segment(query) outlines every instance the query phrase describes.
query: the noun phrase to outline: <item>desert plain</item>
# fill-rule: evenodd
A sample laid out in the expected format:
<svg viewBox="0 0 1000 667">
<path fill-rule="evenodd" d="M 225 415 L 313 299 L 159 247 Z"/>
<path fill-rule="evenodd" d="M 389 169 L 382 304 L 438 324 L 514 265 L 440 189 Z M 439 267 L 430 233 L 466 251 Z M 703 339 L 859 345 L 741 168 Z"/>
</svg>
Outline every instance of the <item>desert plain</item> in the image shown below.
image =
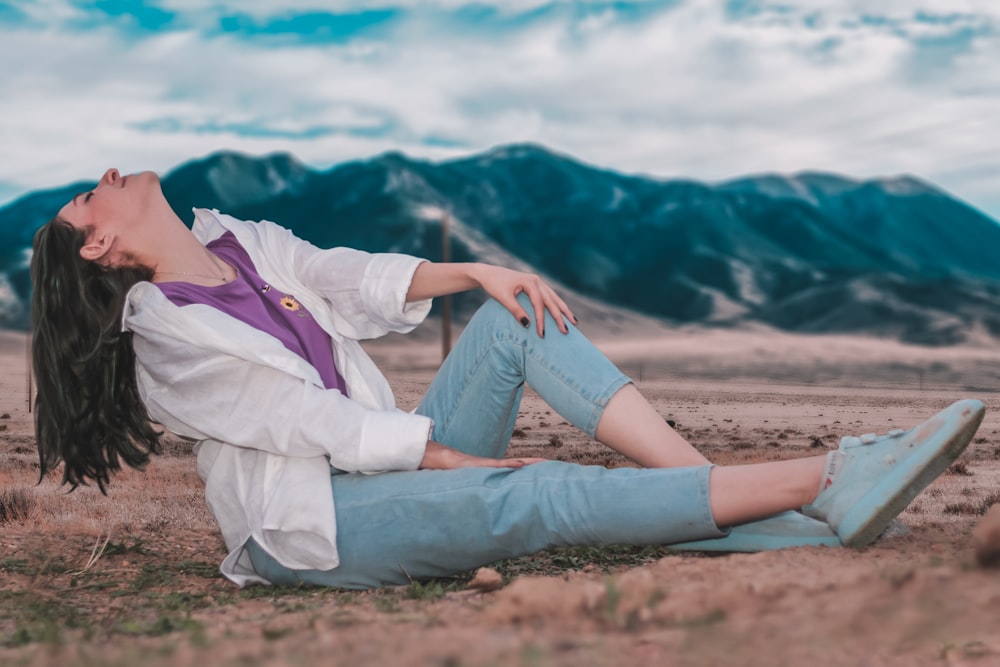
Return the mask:
<svg viewBox="0 0 1000 667">
<path fill-rule="evenodd" d="M 475 573 L 387 590 L 358 592 L 254 586 L 239 590 L 217 572 L 226 549 L 205 504 L 190 445 L 174 438 L 144 472 L 124 470 L 104 497 L 92 486 L 68 494 L 55 475 L 39 482 L 23 334 L 0 332 L 0 665 L 536 665 L 1000 665 L 1000 569 L 982 568 L 972 556 L 971 532 L 1000 493 L 1000 346 L 986 339 L 956 347 L 929 348 L 867 338 L 793 335 L 766 330 L 644 330 L 629 337 L 604 326 L 594 335 L 599 346 L 628 373 L 661 414 L 714 462 L 728 464 L 808 456 L 837 447 L 840 436 L 911 427 L 958 398 L 977 397 L 987 405 L 987 415 L 968 451 L 899 517 L 910 531 L 859 550 L 815 547 L 754 554 L 675 554 L 657 546 L 561 549 L 494 564 L 500 587 L 488 591 L 469 584 Z M 528 390 L 509 452 L 608 466 L 631 464 L 578 432 Z M 415 407 L 441 356 L 434 330 L 372 343 L 368 350 L 387 373 L 402 408 Z"/>
</svg>

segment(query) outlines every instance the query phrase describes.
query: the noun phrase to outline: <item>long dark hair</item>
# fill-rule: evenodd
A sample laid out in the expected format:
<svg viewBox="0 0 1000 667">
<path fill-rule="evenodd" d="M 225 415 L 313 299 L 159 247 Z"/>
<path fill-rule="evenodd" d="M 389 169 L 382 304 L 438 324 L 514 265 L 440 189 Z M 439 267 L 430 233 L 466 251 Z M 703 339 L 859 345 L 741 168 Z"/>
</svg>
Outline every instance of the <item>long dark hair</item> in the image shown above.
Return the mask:
<svg viewBox="0 0 1000 667">
<path fill-rule="evenodd" d="M 131 333 L 121 331 L 120 325 L 126 293 L 135 283 L 152 278 L 152 271 L 142 267 L 106 267 L 79 256 L 89 230 L 76 228 L 58 216 L 39 229 L 34 238 L 31 274 L 33 285 L 32 310 L 33 333 L 32 360 L 37 382 L 35 422 L 42 477 L 64 461 L 63 481 L 74 488 L 93 479 L 104 494 L 112 472 L 121 470 L 120 459 L 134 468 L 143 469 L 152 453 L 160 453 L 160 432 L 152 425 L 137 388 Z"/>
</svg>

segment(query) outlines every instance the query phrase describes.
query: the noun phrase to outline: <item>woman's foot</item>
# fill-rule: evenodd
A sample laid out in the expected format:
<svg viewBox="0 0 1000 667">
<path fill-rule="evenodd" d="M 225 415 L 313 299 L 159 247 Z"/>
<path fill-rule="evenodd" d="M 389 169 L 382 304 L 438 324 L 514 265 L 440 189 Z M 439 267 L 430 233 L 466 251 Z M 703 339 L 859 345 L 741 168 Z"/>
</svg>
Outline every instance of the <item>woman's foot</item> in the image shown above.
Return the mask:
<svg viewBox="0 0 1000 667">
<path fill-rule="evenodd" d="M 803 507 L 804 514 L 828 522 L 845 546 L 860 547 L 871 543 L 909 503 L 956 459 L 970 442 L 984 415 L 984 405 L 978 400 L 963 400 L 954 404 L 910 431 L 895 430 L 884 436 L 872 434 L 843 438 L 839 449 L 830 453 L 820 492 L 812 504 Z"/>
</svg>

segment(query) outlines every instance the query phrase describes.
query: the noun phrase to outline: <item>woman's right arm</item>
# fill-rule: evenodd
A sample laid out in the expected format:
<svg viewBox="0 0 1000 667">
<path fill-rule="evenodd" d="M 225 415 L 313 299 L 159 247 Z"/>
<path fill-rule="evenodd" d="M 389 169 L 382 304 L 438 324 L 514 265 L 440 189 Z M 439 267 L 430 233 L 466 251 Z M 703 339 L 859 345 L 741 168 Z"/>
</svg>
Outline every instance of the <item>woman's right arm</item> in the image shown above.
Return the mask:
<svg viewBox="0 0 1000 667">
<path fill-rule="evenodd" d="M 327 456 L 333 466 L 346 471 L 414 470 L 421 464 L 432 426 L 430 418 L 393 409 L 372 410 L 334 390 L 328 390 L 282 370 L 192 342 L 212 334 L 225 338 L 222 322 L 214 322 L 215 312 L 186 321 L 187 327 L 204 329 L 184 340 L 150 327 L 133 336 L 139 392 L 151 418 L 178 435 L 199 439 L 207 439 L 292 457 Z"/>
<path fill-rule="evenodd" d="M 297 280 L 327 301 L 337 315 L 341 335 L 358 340 L 376 338 L 390 332 L 407 333 L 423 321 L 430 309 L 430 299 L 406 300 L 415 270 L 426 260 L 398 253 L 370 253 L 346 247 L 323 249 L 295 236 L 290 230 L 271 223 L 261 222 L 256 228 L 272 260 L 280 262 L 281 269 L 293 272 Z"/>
<path fill-rule="evenodd" d="M 349 472 L 374 472 L 387 470 L 450 469 L 465 467 L 519 467 L 544 460 L 537 458 L 496 459 L 469 455 L 429 439 L 432 423 L 428 417 L 394 410 L 386 411 L 368 410 L 337 391 L 324 389 L 272 368 L 229 357 L 183 367 L 198 369 L 189 373 L 178 373 L 176 365 L 168 377 L 155 378 L 143 365 L 139 365 L 139 386 L 151 417 L 175 433 L 197 439 L 212 439 L 232 445 L 293 457 L 327 456 L 334 467 Z M 147 390 L 168 380 L 167 390 Z"/>
</svg>

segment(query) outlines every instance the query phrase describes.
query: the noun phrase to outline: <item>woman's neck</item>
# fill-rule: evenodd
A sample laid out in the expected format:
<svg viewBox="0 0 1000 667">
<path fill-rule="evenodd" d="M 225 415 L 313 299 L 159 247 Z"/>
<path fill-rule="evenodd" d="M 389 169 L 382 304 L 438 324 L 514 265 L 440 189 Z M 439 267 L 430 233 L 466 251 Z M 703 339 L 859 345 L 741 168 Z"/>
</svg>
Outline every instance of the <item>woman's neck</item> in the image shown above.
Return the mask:
<svg viewBox="0 0 1000 667">
<path fill-rule="evenodd" d="M 188 228 L 174 215 L 174 219 L 146 227 L 150 232 L 137 239 L 134 253 L 140 262 L 153 270 L 153 282 L 182 281 L 211 286 L 227 283 L 236 278 L 235 269 L 218 257 L 202 244 Z"/>
</svg>

